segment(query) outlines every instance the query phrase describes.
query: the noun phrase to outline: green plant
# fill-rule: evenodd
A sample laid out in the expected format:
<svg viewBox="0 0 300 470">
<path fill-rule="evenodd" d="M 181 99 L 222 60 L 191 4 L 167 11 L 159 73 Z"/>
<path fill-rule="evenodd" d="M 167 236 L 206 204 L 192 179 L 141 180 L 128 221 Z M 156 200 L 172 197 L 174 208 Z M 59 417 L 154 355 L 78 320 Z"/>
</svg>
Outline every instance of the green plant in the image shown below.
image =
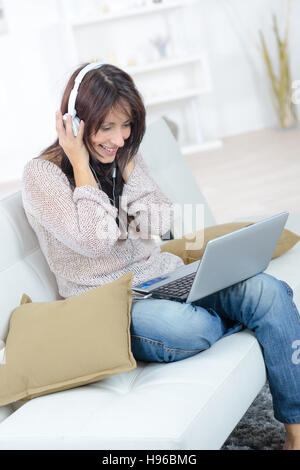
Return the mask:
<svg viewBox="0 0 300 470">
<path fill-rule="evenodd" d="M 259 31 L 263 57 L 267 70 L 271 87 L 271 96 L 274 109 L 281 128 L 287 128 L 297 124 L 297 116 L 295 106 L 290 99 L 292 95 L 289 58 L 288 35 L 288 28 L 286 28 L 284 39 L 281 40 L 278 29 L 277 19 L 275 15 L 273 15 L 273 29 L 275 36 L 278 52 L 279 70 L 277 76 L 274 71 L 263 33 Z"/>
<path fill-rule="evenodd" d="M 283 41 L 280 37 L 276 16 L 273 14 L 273 29 L 277 46 L 279 69 L 276 75 L 267 46 L 263 32 L 259 30 L 260 44 L 257 43 L 256 39 L 249 30 L 246 23 L 241 16 L 238 10 L 230 0 L 226 0 L 225 4 L 229 7 L 238 20 L 244 32 L 246 32 L 256 49 L 263 58 L 269 78 L 271 91 L 271 96 L 272 102 L 280 127 L 285 128 L 293 127 L 298 122 L 295 105 L 292 101 L 292 92 L 289 59 L 289 46 L 288 37 L 291 6 L 291 0 L 286 0 L 286 21 Z"/>
</svg>

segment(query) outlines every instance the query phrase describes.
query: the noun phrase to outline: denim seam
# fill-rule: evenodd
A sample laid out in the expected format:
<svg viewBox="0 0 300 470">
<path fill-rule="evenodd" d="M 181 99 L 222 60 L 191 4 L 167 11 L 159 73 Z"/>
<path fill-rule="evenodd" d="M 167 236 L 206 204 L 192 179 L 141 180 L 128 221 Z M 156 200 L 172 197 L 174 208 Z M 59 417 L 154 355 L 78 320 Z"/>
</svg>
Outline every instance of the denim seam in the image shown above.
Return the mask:
<svg viewBox="0 0 300 470">
<path fill-rule="evenodd" d="M 293 301 L 293 292 L 289 285 L 284 281 L 281 281 L 285 286 L 288 294 L 291 299 L 291 301 L 292 305 L 297 317 L 299 324 L 300 322 L 300 316 L 295 304 Z"/>
<path fill-rule="evenodd" d="M 172 352 L 176 352 L 181 354 L 190 353 L 195 353 L 203 351 L 205 349 L 193 350 L 187 350 L 172 348 L 165 347 L 163 343 L 158 341 L 152 340 L 148 338 L 137 336 L 139 335 L 131 335 L 131 337 L 137 339 L 141 342 L 147 343 L 151 344 L 155 346 L 162 346 L 165 351 Z"/>
<path fill-rule="evenodd" d="M 284 424 L 289 424 L 289 421 L 291 422 L 290 424 L 294 424 L 294 420 L 297 419 L 297 423 L 299 422 L 298 419 L 299 417 L 300 419 L 300 415 L 298 415 L 291 417 L 285 418 L 280 415 L 280 417 L 278 414 L 274 413 L 274 416 L 278 421 L 283 423 Z"/>
</svg>

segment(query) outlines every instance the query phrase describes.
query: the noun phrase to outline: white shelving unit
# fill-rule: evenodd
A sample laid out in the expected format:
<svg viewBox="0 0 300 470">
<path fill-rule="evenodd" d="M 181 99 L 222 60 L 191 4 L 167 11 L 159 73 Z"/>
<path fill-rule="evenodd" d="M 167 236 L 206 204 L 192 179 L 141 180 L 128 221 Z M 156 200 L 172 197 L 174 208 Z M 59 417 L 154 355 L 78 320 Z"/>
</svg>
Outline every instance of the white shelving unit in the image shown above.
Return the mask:
<svg viewBox="0 0 300 470">
<path fill-rule="evenodd" d="M 199 114 L 202 96 L 213 91 L 208 63 L 204 51 L 184 51 L 182 44 L 186 42 L 182 34 L 176 45 L 177 31 L 174 26 L 178 29 L 178 21 L 184 13 L 184 9 L 190 7 L 196 0 L 163 0 L 157 3 L 146 0 L 139 2 L 139 6 L 130 6 L 128 1 L 109 0 L 60 0 L 72 65 L 76 67 L 80 62 L 101 61 L 112 63 L 129 73 L 133 78 L 143 98 L 147 113 L 147 123 L 163 116 L 176 123 L 178 133 L 177 137 L 184 156 L 219 147 L 223 144 L 221 140 L 208 140 L 204 139 L 205 131 L 202 127 Z M 150 41 L 164 37 L 169 39 L 166 54 L 158 53 Z M 152 38 L 147 37 L 146 32 L 152 34 Z"/>
<path fill-rule="evenodd" d="M 168 94 L 163 97 L 161 95 L 161 97 L 149 99 L 145 101 L 146 107 L 155 106 L 166 103 L 178 101 L 198 96 L 206 92 L 207 88 L 200 88 L 196 89 L 192 89 L 181 91 L 177 93 L 172 94 Z"/>
<path fill-rule="evenodd" d="M 144 15 L 148 15 L 154 13 L 161 12 L 183 6 L 183 2 L 180 0 L 171 0 L 173 1 L 162 3 L 153 3 L 153 5 L 149 6 L 134 7 L 127 9 L 120 9 L 120 11 L 111 13 L 105 13 L 101 15 L 96 15 L 96 17 L 89 17 L 80 20 L 75 17 L 73 24 L 75 26 L 79 26 L 88 25 L 92 23 L 98 23 L 117 20 L 121 20 L 127 17 L 131 17 Z M 126 1 L 122 3 L 126 5 Z"/>
</svg>

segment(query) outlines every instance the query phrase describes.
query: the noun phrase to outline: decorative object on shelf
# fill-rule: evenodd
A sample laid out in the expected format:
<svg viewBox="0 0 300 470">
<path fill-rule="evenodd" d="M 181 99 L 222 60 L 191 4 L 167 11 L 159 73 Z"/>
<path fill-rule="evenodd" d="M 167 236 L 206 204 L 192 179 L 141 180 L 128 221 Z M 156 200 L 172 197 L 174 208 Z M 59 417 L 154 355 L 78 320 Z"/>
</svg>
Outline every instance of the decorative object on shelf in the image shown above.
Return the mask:
<svg viewBox="0 0 300 470">
<path fill-rule="evenodd" d="M 8 27 L 6 19 L 5 14 L 3 3 L 3 2 L 4 1 L 0 0 L 0 33 L 4 33 L 8 32 Z"/>
<path fill-rule="evenodd" d="M 138 8 L 145 7 L 147 3 L 146 0 L 135 0 L 132 4 L 132 8 Z"/>
<path fill-rule="evenodd" d="M 178 125 L 173 121 L 169 118 L 165 116 L 162 116 L 162 117 L 165 121 L 170 129 L 170 130 L 172 133 L 176 140 L 178 140 Z"/>
<path fill-rule="evenodd" d="M 128 66 L 136 66 L 137 64 L 136 59 L 132 57 L 133 58 L 129 58 L 128 61 Z"/>
<path fill-rule="evenodd" d="M 88 60 L 86 61 L 89 62 L 103 62 L 107 61 L 103 56 L 101 57 L 92 57 Z"/>
<path fill-rule="evenodd" d="M 109 51 L 105 58 L 105 61 L 109 63 L 117 66 L 118 62 L 118 59 L 116 53 L 112 51 Z"/>
<path fill-rule="evenodd" d="M 99 11 L 104 14 L 106 14 L 110 12 L 110 8 L 108 0 L 94 0 L 95 10 L 95 11 Z"/>
<path fill-rule="evenodd" d="M 291 6 L 291 0 L 286 0 L 286 19 L 284 37 L 281 41 L 278 29 L 277 18 L 273 14 L 273 29 L 277 46 L 279 59 L 279 71 L 277 77 L 274 71 L 271 60 L 262 31 L 259 32 L 260 38 L 260 46 L 256 42 L 256 38 L 253 38 L 241 16 L 230 0 L 227 0 L 227 4 L 240 22 L 242 26 L 243 30 L 247 32 L 256 49 L 263 58 L 267 71 L 271 87 L 271 96 L 272 102 L 278 121 L 280 128 L 285 129 L 291 128 L 296 126 L 298 122 L 295 105 L 292 101 L 292 82 L 290 74 L 289 57 L 289 47 L 288 36 L 290 16 Z"/>
<path fill-rule="evenodd" d="M 170 37 L 168 36 L 157 36 L 154 38 L 150 38 L 150 41 L 154 46 L 158 52 L 161 59 L 167 57 L 167 47 L 170 40 Z"/>
<path fill-rule="evenodd" d="M 104 6 L 102 6 L 102 13 L 106 14 L 109 13 L 110 9 L 109 5 L 108 4 L 104 4 Z"/>
</svg>

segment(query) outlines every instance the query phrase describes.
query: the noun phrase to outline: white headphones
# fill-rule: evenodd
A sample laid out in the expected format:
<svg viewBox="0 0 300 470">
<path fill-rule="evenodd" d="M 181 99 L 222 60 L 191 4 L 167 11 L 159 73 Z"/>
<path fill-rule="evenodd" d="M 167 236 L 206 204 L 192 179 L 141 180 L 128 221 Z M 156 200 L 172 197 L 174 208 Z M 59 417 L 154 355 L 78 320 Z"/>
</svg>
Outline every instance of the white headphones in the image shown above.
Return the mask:
<svg viewBox="0 0 300 470">
<path fill-rule="evenodd" d="M 74 85 L 69 97 L 68 104 L 68 113 L 63 114 L 63 120 L 66 121 L 69 114 L 72 116 L 72 127 L 75 138 L 78 134 L 80 124 L 80 120 L 78 116 L 77 117 L 77 112 L 75 106 L 79 87 L 85 75 L 91 70 L 99 68 L 106 63 L 100 62 L 92 62 L 83 68 L 76 77 Z M 116 178 L 116 168 L 114 165 L 112 176 L 114 178 Z M 98 182 L 101 190 L 101 185 L 99 181 Z"/>
<path fill-rule="evenodd" d="M 96 69 L 101 67 L 105 63 L 99 62 L 93 62 L 84 67 L 79 73 L 75 79 L 74 86 L 70 94 L 68 104 L 68 113 L 63 115 L 63 120 L 67 121 L 66 120 L 68 115 L 71 114 L 72 116 L 72 124 L 73 132 L 75 137 L 78 135 L 80 120 L 77 115 L 75 107 L 76 100 L 79 86 L 82 80 L 87 73 L 91 70 Z"/>
</svg>

